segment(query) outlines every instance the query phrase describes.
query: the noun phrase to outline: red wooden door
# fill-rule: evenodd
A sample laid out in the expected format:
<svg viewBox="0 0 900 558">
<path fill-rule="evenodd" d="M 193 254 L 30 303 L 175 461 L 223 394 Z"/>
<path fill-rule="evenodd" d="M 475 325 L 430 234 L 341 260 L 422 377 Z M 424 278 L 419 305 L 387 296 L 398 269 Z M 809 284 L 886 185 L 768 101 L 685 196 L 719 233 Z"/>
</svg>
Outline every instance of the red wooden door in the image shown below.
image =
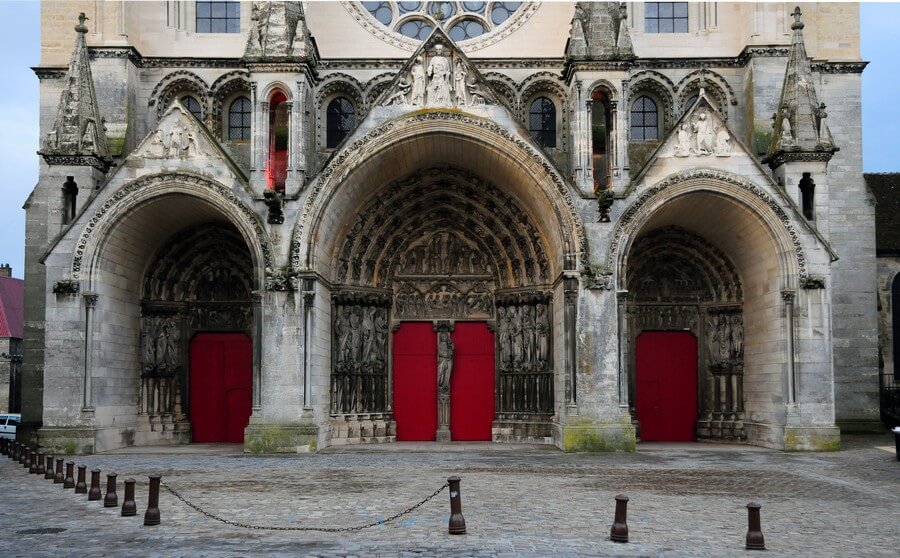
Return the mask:
<svg viewBox="0 0 900 558">
<path fill-rule="evenodd" d="M 437 419 L 437 337 L 431 322 L 403 322 L 393 336 L 393 405 L 398 441 L 432 441 L 436 439 Z"/>
<path fill-rule="evenodd" d="M 494 337 L 485 322 L 457 322 L 451 335 L 454 345 L 454 363 L 451 376 L 450 427 L 452 440 L 467 441 L 490 441 L 492 437 L 492 423 L 494 418 L 495 386 L 494 359 Z"/>
<path fill-rule="evenodd" d="M 194 442 L 220 442 L 243 443 L 243 430 L 247 425 L 251 412 L 252 374 L 252 347 L 250 339 L 245 334 L 214 334 L 204 333 L 195 336 L 190 345 L 190 412 Z"/>
<path fill-rule="evenodd" d="M 636 375 L 636 410 L 641 429 L 640 436 L 643 441 L 694 441 L 697 416 L 697 340 L 690 332 L 644 332 L 638 336 L 635 347 Z"/>
</svg>

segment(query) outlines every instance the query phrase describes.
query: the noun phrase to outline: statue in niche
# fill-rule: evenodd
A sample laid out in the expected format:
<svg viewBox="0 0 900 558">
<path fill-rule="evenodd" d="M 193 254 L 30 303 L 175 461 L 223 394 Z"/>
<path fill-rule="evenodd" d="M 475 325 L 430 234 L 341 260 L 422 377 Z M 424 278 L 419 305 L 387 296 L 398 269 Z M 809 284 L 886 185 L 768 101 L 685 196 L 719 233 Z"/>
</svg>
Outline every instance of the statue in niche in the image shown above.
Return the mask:
<svg viewBox="0 0 900 558">
<path fill-rule="evenodd" d="M 157 376 L 169 376 L 175 373 L 180 366 L 180 330 L 175 318 L 157 317 L 146 317 L 144 323 L 143 371 L 146 375 Z"/>
<path fill-rule="evenodd" d="M 710 315 L 707 320 L 706 335 L 707 347 L 707 351 L 710 368 L 717 368 L 720 362 L 719 355 L 720 336 L 719 317 L 716 315 Z"/>
<path fill-rule="evenodd" d="M 779 139 L 783 149 L 794 145 L 794 139 L 792 131 L 792 127 L 788 108 L 786 106 L 782 108 L 783 114 L 781 135 Z"/>
<path fill-rule="evenodd" d="M 731 317 L 731 351 L 732 357 L 735 363 L 743 362 L 743 323 L 741 314 L 736 314 Z"/>
<path fill-rule="evenodd" d="M 350 359 L 349 351 L 351 334 L 347 308 L 339 308 L 338 315 L 335 325 L 335 331 L 337 338 L 338 346 L 337 357 L 339 362 L 348 362 Z"/>
<path fill-rule="evenodd" d="M 425 105 L 426 81 L 426 71 L 421 60 L 417 60 L 414 64 L 411 70 L 412 82 L 412 90 L 410 104 L 417 107 Z"/>
<path fill-rule="evenodd" d="M 423 270 L 423 272 L 440 273 L 441 269 L 442 255 L 442 250 L 441 235 L 437 234 L 432 236 L 428 250 L 428 268 Z"/>
<path fill-rule="evenodd" d="M 537 361 L 543 365 L 548 361 L 549 351 L 549 340 L 550 330 L 549 319 L 547 313 L 547 305 L 543 304 L 538 304 L 536 308 L 535 327 L 537 338 Z"/>
<path fill-rule="evenodd" d="M 522 321 L 518 306 L 510 306 L 508 310 L 510 319 L 509 331 L 512 349 L 512 361 L 517 365 L 523 362 Z"/>
<path fill-rule="evenodd" d="M 387 311 L 382 308 L 375 313 L 373 323 L 375 340 L 376 360 L 382 364 L 386 361 L 387 349 L 388 330 Z"/>
<path fill-rule="evenodd" d="M 467 95 L 467 73 L 463 64 L 458 59 L 454 71 L 454 81 L 457 105 L 463 107 L 468 106 Z"/>
<path fill-rule="evenodd" d="M 498 307 L 497 312 L 497 335 L 499 351 L 499 359 L 501 363 L 501 367 L 507 362 L 509 361 L 509 345 L 510 341 L 509 334 L 509 322 L 507 316 L 507 311 L 506 307 Z"/>
<path fill-rule="evenodd" d="M 457 273 L 459 270 L 460 252 L 461 248 L 458 239 L 452 236 L 448 238 L 447 247 L 446 264 L 442 270 L 442 272 L 451 273 Z"/>
<path fill-rule="evenodd" d="M 352 306 L 348 310 L 349 330 L 349 358 L 346 360 L 354 364 L 361 361 L 362 343 L 362 339 L 360 334 L 361 330 L 361 318 L 358 307 Z"/>
<path fill-rule="evenodd" d="M 375 307 L 366 307 L 362 310 L 363 314 L 360 332 L 362 349 L 361 362 L 368 363 L 373 361 L 373 349 L 375 341 L 374 336 L 374 319 Z"/>
<path fill-rule="evenodd" d="M 719 361 L 724 364 L 728 364 L 731 359 L 731 321 L 728 315 L 722 315 L 719 319 L 719 325 L 720 329 L 719 336 Z"/>
<path fill-rule="evenodd" d="M 724 125 L 719 127 L 716 134 L 715 151 L 715 156 L 728 156 L 732 153 L 731 137 Z"/>
<path fill-rule="evenodd" d="M 690 133 L 688 129 L 688 125 L 686 123 L 682 123 L 677 133 L 677 143 L 675 147 L 674 155 L 677 157 L 686 157 L 690 155 Z"/>
<path fill-rule="evenodd" d="M 454 346 L 449 332 L 445 331 L 441 331 L 438 335 L 438 384 L 439 392 L 443 394 L 449 393 L 450 387 L 450 378 L 452 371 L 454 350 Z"/>
<path fill-rule="evenodd" d="M 706 112 L 700 112 L 696 120 L 693 125 L 693 130 L 695 134 L 696 154 L 701 155 L 708 155 L 714 153 L 714 133 L 712 124 L 707 117 Z"/>
<path fill-rule="evenodd" d="M 431 106 L 448 106 L 452 104 L 450 93 L 450 79 L 451 75 L 450 60 L 443 53 L 443 44 L 437 44 L 434 48 L 434 52 L 429 63 L 427 74 L 430 80 L 428 86 L 428 104 Z"/>
<path fill-rule="evenodd" d="M 527 305 L 521 308 L 522 316 L 521 320 L 522 322 L 523 356 L 523 362 L 530 363 L 534 361 L 535 330 L 534 315 L 534 309 L 532 305 Z"/>
</svg>

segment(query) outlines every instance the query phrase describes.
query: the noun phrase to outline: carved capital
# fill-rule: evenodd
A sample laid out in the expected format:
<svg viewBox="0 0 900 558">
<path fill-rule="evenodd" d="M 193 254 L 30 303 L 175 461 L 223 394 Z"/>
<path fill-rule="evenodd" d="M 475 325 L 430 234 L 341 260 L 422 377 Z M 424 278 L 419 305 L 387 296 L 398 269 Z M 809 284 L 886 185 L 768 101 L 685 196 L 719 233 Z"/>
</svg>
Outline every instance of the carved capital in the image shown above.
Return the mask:
<svg viewBox="0 0 900 558">
<path fill-rule="evenodd" d="M 450 332 L 454 331 L 455 327 L 455 322 L 451 320 L 437 320 L 433 322 L 433 330 L 438 333 L 445 332 Z"/>
<path fill-rule="evenodd" d="M 95 308 L 99 297 L 99 295 L 92 293 L 84 293 L 83 298 L 84 304 L 86 308 Z"/>
<path fill-rule="evenodd" d="M 70 279 L 63 279 L 65 280 L 56 281 L 53 286 L 53 293 L 57 295 L 69 296 L 73 296 L 78 293 L 80 286 L 78 281 Z"/>
<path fill-rule="evenodd" d="M 783 300 L 786 304 L 793 304 L 795 300 L 796 291 L 792 290 L 781 290 L 781 296 Z"/>
<path fill-rule="evenodd" d="M 818 276 L 811 275 L 807 276 L 801 277 L 800 282 L 800 287 L 807 290 L 824 289 L 825 287 L 825 278 L 822 276 Z"/>
</svg>

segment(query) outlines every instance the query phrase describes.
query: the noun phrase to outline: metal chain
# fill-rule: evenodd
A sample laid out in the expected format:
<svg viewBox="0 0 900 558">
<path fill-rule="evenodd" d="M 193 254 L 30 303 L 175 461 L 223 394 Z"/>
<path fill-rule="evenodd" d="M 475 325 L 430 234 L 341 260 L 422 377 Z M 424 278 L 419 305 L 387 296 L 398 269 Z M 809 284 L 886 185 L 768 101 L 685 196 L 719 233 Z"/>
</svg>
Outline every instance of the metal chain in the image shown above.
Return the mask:
<svg viewBox="0 0 900 558">
<path fill-rule="evenodd" d="M 254 525 L 226 519 L 205 510 L 187 499 L 165 483 L 160 484 L 174 496 L 188 506 L 200 513 L 216 521 L 233 526 L 248 529 L 258 530 L 293 531 L 344 532 L 357 531 L 389 523 L 412 512 L 435 497 L 448 487 L 446 483 L 426 498 L 412 506 L 400 512 L 385 519 L 362 525 L 350 527 L 337 527 L 333 528 L 323 527 L 281 526 Z"/>
</svg>

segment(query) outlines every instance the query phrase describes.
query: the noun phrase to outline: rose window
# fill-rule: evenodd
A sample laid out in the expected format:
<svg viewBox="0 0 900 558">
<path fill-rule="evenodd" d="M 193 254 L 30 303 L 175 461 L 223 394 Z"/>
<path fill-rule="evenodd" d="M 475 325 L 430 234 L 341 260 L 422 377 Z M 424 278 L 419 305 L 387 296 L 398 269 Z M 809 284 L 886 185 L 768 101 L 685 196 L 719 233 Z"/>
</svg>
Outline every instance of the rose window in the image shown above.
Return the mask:
<svg viewBox="0 0 900 558">
<path fill-rule="evenodd" d="M 463 41 L 491 33 L 501 27 L 519 11 L 523 2 L 482 2 L 465 1 L 461 2 L 362 2 L 362 7 L 381 24 L 394 32 L 414 40 L 424 40 L 436 26 L 441 26 L 454 41 Z"/>
</svg>

